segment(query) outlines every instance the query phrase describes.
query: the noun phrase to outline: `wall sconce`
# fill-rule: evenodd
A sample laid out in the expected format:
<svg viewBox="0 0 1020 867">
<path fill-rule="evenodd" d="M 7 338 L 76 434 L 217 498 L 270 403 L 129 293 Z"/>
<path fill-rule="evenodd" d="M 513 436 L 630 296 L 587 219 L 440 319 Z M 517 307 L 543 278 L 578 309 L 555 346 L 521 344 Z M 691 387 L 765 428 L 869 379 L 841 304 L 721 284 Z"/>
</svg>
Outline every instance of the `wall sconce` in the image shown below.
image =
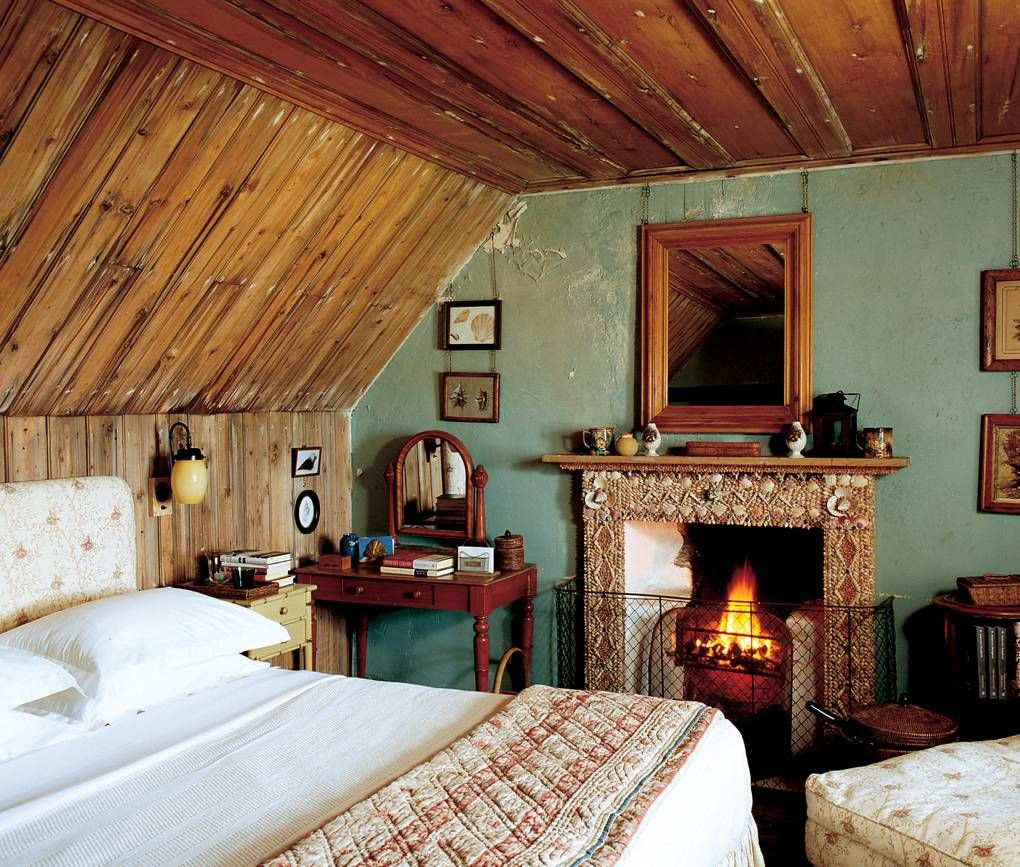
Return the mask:
<svg viewBox="0 0 1020 867">
<path fill-rule="evenodd" d="M 196 504 L 202 501 L 208 485 L 208 474 L 205 457 L 199 449 L 192 446 L 190 430 L 184 422 L 177 422 L 170 426 L 169 439 L 172 452 L 175 429 L 182 428 L 185 433 L 185 445 L 177 450 L 172 457 L 171 486 L 175 499 L 184 504 Z"/>
</svg>

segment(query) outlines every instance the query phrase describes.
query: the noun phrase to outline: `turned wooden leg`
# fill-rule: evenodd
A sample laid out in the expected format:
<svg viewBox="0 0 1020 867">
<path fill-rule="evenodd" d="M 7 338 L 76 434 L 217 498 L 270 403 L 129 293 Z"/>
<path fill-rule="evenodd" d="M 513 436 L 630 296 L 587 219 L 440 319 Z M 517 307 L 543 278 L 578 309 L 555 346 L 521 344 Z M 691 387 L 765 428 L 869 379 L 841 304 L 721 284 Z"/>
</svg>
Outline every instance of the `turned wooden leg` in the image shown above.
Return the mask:
<svg viewBox="0 0 1020 867">
<path fill-rule="evenodd" d="M 362 678 L 366 677 L 368 615 L 367 611 L 359 611 L 356 630 L 357 660 L 357 677 Z"/>
<path fill-rule="evenodd" d="M 474 647 L 476 686 L 476 691 L 488 692 L 489 666 L 489 639 L 488 634 L 489 626 L 487 614 L 475 617 L 474 630 L 475 634 Z"/>
<path fill-rule="evenodd" d="M 519 629 L 519 645 L 523 652 L 523 680 L 525 688 L 531 686 L 531 666 L 533 639 L 533 616 L 534 606 L 533 597 L 525 597 L 521 605 L 521 613 Z"/>
</svg>

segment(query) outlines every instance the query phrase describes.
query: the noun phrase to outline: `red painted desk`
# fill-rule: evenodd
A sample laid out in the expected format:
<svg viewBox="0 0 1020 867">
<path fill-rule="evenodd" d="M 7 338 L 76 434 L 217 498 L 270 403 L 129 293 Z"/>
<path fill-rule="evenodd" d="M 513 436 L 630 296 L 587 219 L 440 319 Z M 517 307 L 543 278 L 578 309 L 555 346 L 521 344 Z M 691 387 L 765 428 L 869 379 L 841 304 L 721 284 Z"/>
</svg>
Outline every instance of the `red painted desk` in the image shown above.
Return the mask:
<svg viewBox="0 0 1020 867">
<path fill-rule="evenodd" d="M 530 685 L 533 624 L 533 599 L 537 591 L 537 568 L 532 564 L 526 564 L 523 569 L 505 572 L 495 578 L 456 578 L 436 579 L 381 575 L 377 568 L 359 566 L 346 571 L 322 570 L 315 566 L 304 566 L 294 569 L 298 582 L 314 584 L 313 599 L 316 605 L 331 604 L 356 607 L 357 675 L 364 678 L 366 669 L 368 612 L 370 608 L 404 608 L 466 612 L 474 617 L 474 654 L 476 689 L 483 692 L 489 690 L 489 613 L 505 605 L 518 602 L 514 625 L 514 637 L 524 656 L 524 686 Z"/>
</svg>

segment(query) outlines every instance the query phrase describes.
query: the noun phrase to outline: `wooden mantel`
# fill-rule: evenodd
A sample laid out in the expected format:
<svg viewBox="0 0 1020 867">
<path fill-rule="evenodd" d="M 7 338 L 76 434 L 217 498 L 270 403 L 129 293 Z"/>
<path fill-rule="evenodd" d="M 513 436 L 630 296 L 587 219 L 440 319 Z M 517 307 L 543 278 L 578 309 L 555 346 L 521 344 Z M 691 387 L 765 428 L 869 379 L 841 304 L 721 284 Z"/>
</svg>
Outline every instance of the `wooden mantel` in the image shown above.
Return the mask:
<svg viewBox="0 0 1020 867">
<path fill-rule="evenodd" d="M 851 473 L 865 475 L 888 475 L 910 465 L 910 459 L 906 457 L 880 458 L 819 457 L 790 458 L 778 457 L 745 457 L 717 456 L 693 457 L 674 455 L 665 455 L 656 457 L 638 456 L 596 456 L 577 454 L 547 454 L 540 457 L 543 463 L 557 464 L 561 469 L 578 471 L 604 469 L 653 472 L 657 471 L 672 472 L 685 469 L 693 471 L 715 469 L 722 472 L 771 471 L 817 474 L 829 472 Z"/>
</svg>

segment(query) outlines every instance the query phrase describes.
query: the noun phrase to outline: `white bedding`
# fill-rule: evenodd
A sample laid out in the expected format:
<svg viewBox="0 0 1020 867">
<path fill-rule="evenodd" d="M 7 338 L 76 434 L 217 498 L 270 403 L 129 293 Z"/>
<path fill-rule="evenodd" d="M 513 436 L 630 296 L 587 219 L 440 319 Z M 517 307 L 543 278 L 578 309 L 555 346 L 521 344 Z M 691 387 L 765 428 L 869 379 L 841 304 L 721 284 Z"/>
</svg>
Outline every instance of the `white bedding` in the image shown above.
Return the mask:
<svg viewBox="0 0 1020 867">
<path fill-rule="evenodd" d="M 270 669 L 191 696 L 174 700 L 90 734 L 0 764 L 0 864 L 252 864 L 283 849 L 473 728 L 508 700 L 500 696 Z M 750 801 L 748 774 L 741 737 L 727 720 L 715 721 L 673 783 L 651 810 L 628 849 L 622 864 L 647 865 L 678 860 L 690 865 L 716 865 L 747 841 Z"/>
</svg>

